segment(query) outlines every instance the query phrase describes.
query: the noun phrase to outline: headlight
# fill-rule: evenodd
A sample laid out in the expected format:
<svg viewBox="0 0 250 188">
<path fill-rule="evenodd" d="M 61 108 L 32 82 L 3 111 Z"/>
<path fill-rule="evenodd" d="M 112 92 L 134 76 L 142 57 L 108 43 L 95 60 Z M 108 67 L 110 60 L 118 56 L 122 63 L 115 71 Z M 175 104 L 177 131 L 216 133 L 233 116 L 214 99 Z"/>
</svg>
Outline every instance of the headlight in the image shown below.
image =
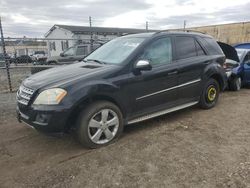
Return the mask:
<svg viewBox="0 0 250 188">
<path fill-rule="evenodd" d="M 60 103 L 62 99 L 66 96 L 67 93 L 68 92 L 63 89 L 59 88 L 52 88 L 54 89 L 49 89 L 44 91 L 40 93 L 36 99 L 35 98 L 34 104 L 41 105 L 56 105 Z"/>
</svg>

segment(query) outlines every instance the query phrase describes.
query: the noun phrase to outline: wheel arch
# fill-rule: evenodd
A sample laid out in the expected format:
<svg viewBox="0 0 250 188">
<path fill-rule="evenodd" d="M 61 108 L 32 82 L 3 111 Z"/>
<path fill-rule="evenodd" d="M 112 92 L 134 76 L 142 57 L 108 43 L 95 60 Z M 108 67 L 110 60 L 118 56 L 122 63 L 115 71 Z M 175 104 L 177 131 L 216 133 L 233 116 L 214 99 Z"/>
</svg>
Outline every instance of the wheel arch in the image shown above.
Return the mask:
<svg viewBox="0 0 250 188">
<path fill-rule="evenodd" d="M 220 91 L 224 91 L 225 87 L 226 89 L 228 79 L 226 74 L 224 68 L 217 63 L 218 62 L 214 62 L 210 64 L 205 67 L 203 74 L 203 79 L 206 81 L 210 79 L 210 78 L 214 79 L 218 82 L 220 89 Z"/>
<path fill-rule="evenodd" d="M 66 126 L 65 129 L 66 132 L 71 128 L 75 126 L 76 124 L 77 119 L 80 113 L 84 108 L 85 107 L 91 103 L 95 101 L 107 101 L 112 103 L 117 106 L 120 110 L 123 116 L 123 120 L 124 118 L 125 120 L 127 113 L 125 109 L 122 104 L 121 104 L 113 97 L 107 95 L 101 94 L 99 95 L 94 95 L 90 97 L 83 99 L 77 104 L 75 105 L 71 111 L 67 120 Z"/>
<path fill-rule="evenodd" d="M 217 73 L 212 74 L 210 77 L 211 78 L 212 78 L 218 82 L 220 89 L 220 91 L 223 91 L 225 87 L 225 85 L 223 77 L 219 74 Z"/>
</svg>

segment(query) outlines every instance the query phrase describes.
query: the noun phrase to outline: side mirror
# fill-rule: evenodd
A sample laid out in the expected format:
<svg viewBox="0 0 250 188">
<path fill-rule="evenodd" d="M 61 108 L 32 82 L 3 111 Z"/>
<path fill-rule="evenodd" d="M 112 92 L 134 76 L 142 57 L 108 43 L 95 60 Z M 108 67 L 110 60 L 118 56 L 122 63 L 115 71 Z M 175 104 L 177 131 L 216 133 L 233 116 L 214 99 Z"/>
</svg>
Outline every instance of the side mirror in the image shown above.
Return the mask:
<svg viewBox="0 0 250 188">
<path fill-rule="evenodd" d="M 136 63 L 135 68 L 136 69 L 142 71 L 148 71 L 152 69 L 152 67 L 148 61 L 146 60 L 140 60 Z"/>
<path fill-rule="evenodd" d="M 59 56 L 64 57 L 65 56 L 63 52 L 59 54 L 61 55 Z"/>
</svg>

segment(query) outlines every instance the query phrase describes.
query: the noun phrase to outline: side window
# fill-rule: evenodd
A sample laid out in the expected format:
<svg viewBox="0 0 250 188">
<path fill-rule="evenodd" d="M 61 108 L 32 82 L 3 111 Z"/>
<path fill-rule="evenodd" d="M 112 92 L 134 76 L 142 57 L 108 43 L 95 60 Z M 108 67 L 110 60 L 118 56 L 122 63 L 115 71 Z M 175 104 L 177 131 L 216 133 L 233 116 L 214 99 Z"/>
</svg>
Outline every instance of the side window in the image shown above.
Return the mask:
<svg viewBox="0 0 250 188">
<path fill-rule="evenodd" d="M 195 42 L 197 54 L 197 56 L 201 56 L 206 55 L 204 51 L 200 45 L 196 40 Z"/>
<path fill-rule="evenodd" d="M 78 46 L 76 53 L 76 55 L 87 55 L 87 46 Z"/>
<path fill-rule="evenodd" d="M 250 61 L 250 52 L 248 52 L 245 57 L 243 61 L 245 63 L 249 63 Z"/>
<path fill-rule="evenodd" d="M 171 63 L 172 59 L 172 49 L 171 38 L 162 38 L 153 42 L 150 46 L 146 47 L 142 56 L 141 59 L 148 60 L 149 60 L 152 66 L 156 66 L 162 64 L 167 64 Z"/>
<path fill-rule="evenodd" d="M 184 59 L 192 57 L 195 57 L 196 55 L 196 51 L 195 42 L 194 38 L 190 37 L 182 36 L 180 37 L 176 37 L 176 47 L 177 55 L 177 59 Z"/>
<path fill-rule="evenodd" d="M 73 56 L 74 54 L 75 48 L 72 47 L 70 48 L 64 52 L 64 55 L 67 56 Z"/>
<path fill-rule="evenodd" d="M 223 52 L 219 45 L 218 44 L 213 38 L 203 37 L 201 41 L 203 45 L 207 50 L 210 55 L 218 55 L 223 54 Z"/>
</svg>

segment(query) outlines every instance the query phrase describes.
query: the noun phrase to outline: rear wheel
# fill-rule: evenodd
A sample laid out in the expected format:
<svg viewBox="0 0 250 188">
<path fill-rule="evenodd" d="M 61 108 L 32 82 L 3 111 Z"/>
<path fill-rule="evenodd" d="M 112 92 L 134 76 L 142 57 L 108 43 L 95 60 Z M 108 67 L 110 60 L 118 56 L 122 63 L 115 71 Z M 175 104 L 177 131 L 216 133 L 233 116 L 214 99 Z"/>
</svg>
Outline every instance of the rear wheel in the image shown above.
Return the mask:
<svg viewBox="0 0 250 188">
<path fill-rule="evenodd" d="M 45 64 L 49 65 L 56 65 L 58 63 L 55 61 L 50 61 Z"/>
<path fill-rule="evenodd" d="M 200 107 L 204 109 L 209 109 L 215 106 L 218 100 L 219 96 L 220 90 L 218 82 L 214 79 L 210 78 L 204 86 L 200 100 Z"/>
<path fill-rule="evenodd" d="M 239 91 L 241 89 L 242 81 L 240 77 L 235 77 L 229 82 L 229 86 L 230 90 L 235 91 Z"/>
<path fill-rule="evenodd" d="M 123 130 L 123 125 L 122 114 L 118 107 L 112 103 L 104 101 L 98 101 L 91 104 L 85 109 L 81 112 L 77 123 L 77 127 L 76 132 L 79 142 L 86 147 L 91 148 L 96 148 L 107 145 L 111 143 L 120 136 Z"/>
</svg>

